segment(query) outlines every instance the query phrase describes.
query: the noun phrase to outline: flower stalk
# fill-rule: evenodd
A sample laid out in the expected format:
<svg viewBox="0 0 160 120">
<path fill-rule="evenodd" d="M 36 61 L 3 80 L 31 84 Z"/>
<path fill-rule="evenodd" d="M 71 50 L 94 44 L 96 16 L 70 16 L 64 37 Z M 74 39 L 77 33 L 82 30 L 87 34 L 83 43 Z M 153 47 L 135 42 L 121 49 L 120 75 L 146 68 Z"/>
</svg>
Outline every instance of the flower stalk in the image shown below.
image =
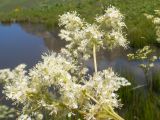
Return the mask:
<svg viewBox="0 0 160 120">
<path fill-rule="evenodd" d="M 93 55 L 94 65 L 95 73 L 97 73 L 97 66 L 96 53 L 96 45 L 94 43 L 93 48 Z"/>
<path fill-rule="evenodd" d="M 107 112 L 107 114 L 109 114 L 114 120 L 125 120 L 116 113 L 114 112 L 114 110 L 112 109 L 112 107 L 109 106 L 107 109 L 106 107 L 103 107 L 103 109 Z M 95 98 L 90 95 L 88 93 L 85 93 L 85 94 L 87 97 L 94 101 L 96 104 L 101 104 L 99 103 L 100 102 L 95 99 Z M 109 108 L 109 109 L 108 109 Z"/>
</svg>

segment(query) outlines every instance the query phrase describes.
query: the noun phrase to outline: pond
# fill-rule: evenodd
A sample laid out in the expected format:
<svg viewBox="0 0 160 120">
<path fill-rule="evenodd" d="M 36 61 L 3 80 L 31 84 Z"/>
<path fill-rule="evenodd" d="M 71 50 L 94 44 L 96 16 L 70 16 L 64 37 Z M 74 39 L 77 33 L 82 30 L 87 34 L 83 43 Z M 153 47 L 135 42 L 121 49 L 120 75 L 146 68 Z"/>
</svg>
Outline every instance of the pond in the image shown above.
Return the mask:
<svg viewBox="0 0 160 120">
<path fill-rule="evenodd" d="M 58 31 L 56 30 L 47 30 L 43 25 L 23 24 L 11 24 L 9 25 L 0 25 L 0 69 L 9 68 L 13 68 L 22 63 L 26 64 L 29 68 L 36 64 L 40 59 L 41 61 L 41 55 L 46 52 L 50 51 L 59 52 L 61 48 L 65 46 L 65 41 L 61 40 L 58 36 Z M 118 69 L 118 71 L 125 68 L 133 73 L 137 78 L 141 85 L 142 84 L 144 83 L 144 77 L 142 72 L 144 72 L 138 67 L 138 63 L 135 61 L 136 62 L 131 62 L 127 60 L 126 54 L 130 52 L 132 50 L 126 50 L 128 51 L 118 48 L 111 52 L 107 51 L 103 51 L 103 53 L 98 54 L 98 58 L 99 70 L 104 69 L 107 67 L 113 67 L 114 69 Z M 93 63 L 92 59 L 86 62 L 86 63 L 89 68 L 93 69 L 92 67 Z M 155 65 L 158 67 L 159 64 Z"/>
<path fill-rule="evenodd" d="M 58 36 L 58 31 L 56 30 L 47 30 L 43 25 L 23 24 L 13 24 L 9 25 L 0 25 L 0 69 L 7 68 L 13 68 L 22 63 L 26 64 L 29 68 L 36 64 L 40 59 L 41 61 L 41 55 L 45 52 L 51 51 L 58 52 L 59 52 L 61 48 L 65 46 L 65 41 L 61 40 Z M 132 50 L 126 50 L 128 51 L 118 48 L 111 52 L 107 51 L 103 51 L 103 53 L 98 54 L 98 59 L 99 69 L 104 69 L 107 67 L 112 67 L 115 69 L 120 69 L 118 70 L 125 68 L 135 74 L 135 75 L 140 83 L 141 84 L 143 84 L 144 80 L 143 72 L 137 65 L 139 64 L 135 61 L 136 62 L 131 62 L 127 60 L 126 54 L 130 52 Z M 92 69 L 93 62 L 91 58 L 86 64 Z M 160 64 L 155 65 L 158 67 L 159 65 Z"/>
<path fill-rule="evenodd" d="M 57 34 L 56 34 L 53 32 L 49 32 L 39 25 L 33 27 L 32 25 L 28 24 L 21 25 L 19 24 L 12 24 L 10 25 L 0 25 L 0 69 L 5 68 L 13 68 L 22 63 L 27 64 L 28 67 L 30 67 L 37 63 L 40 60 L 42 53 L 47 52 L 49 49 L 55 51 L 59 51 L 62 46 L 64 46 L 64 43 L 58 39 L 57 38 Z"/>
<path fill-rule="evenodd" d="M 23 24 L 18 24 L 2 25 L 1 23 L 0 28 L 0 69 L 9 68 L 13 69 L 15 67 L 20 64 L 25 63 L 28 67 L 26 68 L 30 68 L 33 66 L 39 61 L 41 60 L 41 55 L 45 52 L 51 51 L 55 52 L 59 52 L 61 48 L 65 46 L 65 41 L 61 40 L 58 36 L 58 30 L 50 30 L 46 29 L 43 25 Z M 128 50 L 124 50 L 120 48 L 118 48 L 111 52 L 109 51 L 105 51 L 98 53 L 98 69 L 100 70 L 104 69 L 108 67 L 111 67 L 120 74 L 127 78 L 129 78 L 131 73 L 132 79 L 133 77 L 137 85 L 145 85 L 146 83 L 145 77 L 143 71 L 138 66 L 139 62 L 137 61 L 128 61 L 126 54 L 131 52 L 134 51 L 130 49 Z M 92 59 L 88 61 L 87 60 L 86 65 L 91 69 L 89 70 L 93 71 L 93 61 Z M 153 71 L 159 71 L 160 69 L 160 61 L 157 61 Z M 134 87 L 136 86 L 131 86 Z"/>
</svg>

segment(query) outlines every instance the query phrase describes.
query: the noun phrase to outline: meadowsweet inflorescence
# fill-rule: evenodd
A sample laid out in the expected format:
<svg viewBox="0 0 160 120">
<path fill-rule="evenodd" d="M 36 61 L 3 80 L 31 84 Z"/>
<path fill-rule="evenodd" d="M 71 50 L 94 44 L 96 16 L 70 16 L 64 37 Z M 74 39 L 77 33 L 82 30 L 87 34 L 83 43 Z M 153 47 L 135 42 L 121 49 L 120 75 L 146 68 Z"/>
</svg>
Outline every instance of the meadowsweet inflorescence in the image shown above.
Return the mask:
<svg viewBox="0 0 160 120">
<path fill-rule="evenodd" d="M 151 91 L 152 89 L 152 79 L 149 78 L 151 78 L 150 75 L 151 74 L 150 71 L 152 67 L 153 69 L 155 61 L 157 61 L 159 58 L 154 54 L 155 50 L 153 48 L 152 50 L 150 46 L 145 46 L 141 49 L 139 49 L 134 53 L 132 53 L 127 55 L 130 61 L 131 60 L 138 60 L 142 62 L 140 64 L 139 62 L 139 67 L 142 68 L 143 72 L 144 72 L 145 78 L 147 82 L 147 86 L 148 86 Z"/>
<path fill-rule="evenodd" d="M 21 114 L 18 119 L 21 120 L 30 120 L 34 119 L 38 120 L 43 119 L 53 119 L 60 120 L 65 119 L 68 117 L 72 119 L 79 119 L 91 120 L 108 119 L 123 120 L 119 115 L 114 112 L 114 108 L 118 108 L 121 107 L 120 100 L 116 92 L 117 92 L 120 87 L 131 85 L 125 78 L 120 77 L 116 74 L 115 74 L 111 68 L 102 71 L 98 71 L 96 66 L 96 50 L 99 50 L 101 48 L 107 48 L 112 49 L 117 46 L 121 46 L 126 48 L 128 43 L 123 35 L 122 29 L 125 25 L 123 21 L 123 16 L 115 7 L 111 7 L 106 10 L 104 15 L 96 17 L 96 23 L 90 24 L 81 19 L 76 12 L 67 13 L 62 15 L 59 20 L 60 21 L 59 25 L 64 27 L 60 32 L 59 36 L 69 42 L 64 49 L 63 48 L 59 54 L 53 53 L 47 54 L 42 56 L 42 62 L 40 62 L 27 72 L 25 69 L 25 65 L 20 65 L 13 70 L 6 69 L 0 71 L 0 80 L 5 82 L 3 93 L 8 97 L 6 98 L 13 100 L 15 104 L 20 104 L 23 106 L 22 109 Z M 94 57 L 94 63 L 95 71 L 92 76 L 88 74 L 88 69 L 81 64 L 78 58 L 83 57 L 84 61 L 85 60 L 89 59 L 92 54 Z"/>
<path fill-rule="evenodd" d="M 160 10 L 155 10 L 155 15 L 151 15 L 145 14 L 145 16 L 149 19 L 151 19 L 153 23 L 154 23 L 156 27 L 155 26 L 157 38 L 157 42 L 160 42 Z"/>
<path fill-rule="evenodd" d="M 154 62 L 159 58 L 157 56 L 153 55 L 154 51 L 150 46 L 145 46 L 141 49 L 139 49 L 133 54 L 129 54 L 127 55 L 130 61 L 131 60 L 139 60 L 145 63 L 141 63 L 139 66 L 146 72 L 148 72 L 153 66 L 154 68 Z"/>
<path fill-rule="evenodd" d="M 123 31 L 122 31 L 125 26 L 124 19 L 123 15 L 114 7 L 109 7 L 105 12 L 105 14 L 100 16 L 97 16 L 95 19 L 95 23 L 91 24 L 87 23 L 84 19 L 82 19 L 78 16 L 81 16 L 75 12 L 68 12 L 60 16 L 59 23 L 59 25 L 64 27 L 65 28 L 61 30 L 59 36 L 69 42 L 70 42 L 66 47 L 69 52 L 72 53 L 73 56 L 78 57 L 80 54 L 84 59 L 88 59 L 92 55 L 92 51 L 93 45 L 96 45 L 96 47 L 98 50 L 102 47 L 106 49 L 112 49 L 116 47 L 117 46 L 121 46 L 125 48 L 127 48 L 128 42 L 123 34 Z"/>
</svg>

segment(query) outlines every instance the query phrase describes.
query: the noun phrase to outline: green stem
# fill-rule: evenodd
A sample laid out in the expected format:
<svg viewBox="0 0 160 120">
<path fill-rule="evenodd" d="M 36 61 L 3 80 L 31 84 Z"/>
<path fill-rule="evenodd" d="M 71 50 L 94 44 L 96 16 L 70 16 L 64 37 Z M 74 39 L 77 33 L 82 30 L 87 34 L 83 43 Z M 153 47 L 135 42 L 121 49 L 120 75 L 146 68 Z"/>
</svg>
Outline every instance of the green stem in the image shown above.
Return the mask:
<svg viewBox="0 0 160 120">
<path fill-rule="evenodd" d="M 100 0 L 101 7 L 102 9 L 102 13 L 104 8 L 102 0 Z"/>
<path fill-rule="evenodd" d="M 108 108 L 105 108 L 105 107 L 102 108 L 115 120 L 125 120 L 116 113 L 114 112 L 114 110 L 112 109 L 112 107 L 109 106 Z M 86 93 L 85 94 L 88 97 L 93 100 L 96 104 L 101 104 L 96 99 L 90 95 Z M 109 108 L 109 109 L 108 108 Z"/>
<path fill-rule="evenodd" d="M 95 73 L 97 73 L 97 66 L 96 53 L 96 45 L 94 43 L 93 48 L 93 53 L 94 65 Z"/>
<path fill-rule="evenodd" d="M 97 104 L 99 104 L 99 102 L 93 97 L 89 94 L 87 93 L 84 94 L 91 99 Z"/>
<path fill-rule="evenodd" d="M 114 110 L 110 107 L 109 106 L 110 110 L 108 108 L 104 108 L 105 111 L 106 109 L 107 113 L 109 113 L 111 115 L 114 120 L 125 120 L 121 117 L 116 113 L 115 114 Z"/>
</svg>

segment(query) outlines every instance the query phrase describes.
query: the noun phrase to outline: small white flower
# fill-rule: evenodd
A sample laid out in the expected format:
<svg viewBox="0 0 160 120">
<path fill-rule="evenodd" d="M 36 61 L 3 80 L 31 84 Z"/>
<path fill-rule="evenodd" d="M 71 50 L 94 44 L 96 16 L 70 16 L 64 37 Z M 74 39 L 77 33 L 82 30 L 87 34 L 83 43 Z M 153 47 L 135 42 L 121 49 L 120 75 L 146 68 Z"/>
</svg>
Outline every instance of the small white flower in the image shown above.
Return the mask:
<svg viewBox="0 0 160 120">
<path fill-rule="evenodd" d="M 154 17 L 153 23 L 157 25 L 160 24 L 160 18 L 156 17 L 155 19 Z"/>
<path fill-rule="evenodd" d="M 149 67 L 154 67 L 154 64 L 152 62 L 150 65 L 149 63 Z"/>
</svg>

